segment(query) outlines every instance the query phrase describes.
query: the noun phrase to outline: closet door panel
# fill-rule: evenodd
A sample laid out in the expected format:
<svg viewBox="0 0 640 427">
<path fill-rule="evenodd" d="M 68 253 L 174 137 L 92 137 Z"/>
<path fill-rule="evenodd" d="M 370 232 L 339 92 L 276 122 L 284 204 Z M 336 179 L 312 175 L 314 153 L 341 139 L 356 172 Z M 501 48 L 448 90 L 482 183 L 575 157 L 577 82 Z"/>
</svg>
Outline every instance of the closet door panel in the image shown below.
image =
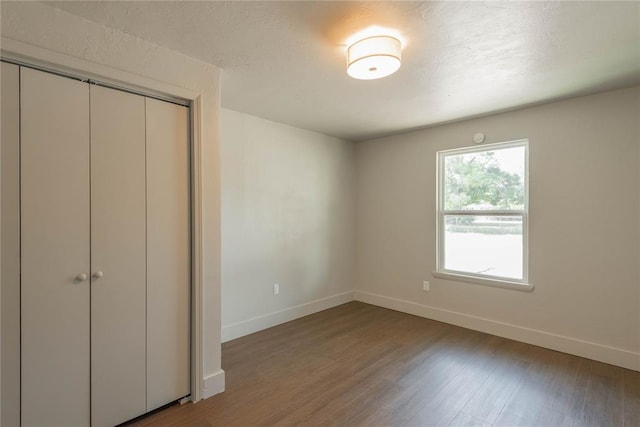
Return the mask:
<svg viewBox="0 0 640 427">
<path fill-rule="evenodd" d="M 169 103 L 147 98 L 146 105 L 147 149 L 147 410 L 151 410 L 189 394 L 190 390 L 190 279 L 189 140 L 189 117 L 187 108 Z"/>
<path fill-rule="evenodd" d="M 2 377 L 1 387 L 0 426 L 19 426 L 20 372 L 20 257 L 19 158 L 19 66 L 2 62 L 1 69 L 1 146 L 1 192 L 2 196 L 1 209 L 1 298 L 1 369 Z"/>
<path fill-rule="evenodd" d="M 92 274 L 91 317 L 92 423 L 93 427 L 117 425 L 146 412 L 146 230 L 145 151 L 145 97 L 107 88 L 91 85 L 91 268 Z M 97 277 L 100 271 L 103 277 Z"/>
<path fill-rule="evenodd" d="M 26 426 L 85 426 L 89 424 L 90 392 L 90 319 L 89 306 L 90 288 L 88 280 L 74 280 L 78 274 L 89 274 L 89 89 L 86 83 L 22 67 L 21 75 L 21 236 L 22 406 L 22 424 Z"/>
</svg>

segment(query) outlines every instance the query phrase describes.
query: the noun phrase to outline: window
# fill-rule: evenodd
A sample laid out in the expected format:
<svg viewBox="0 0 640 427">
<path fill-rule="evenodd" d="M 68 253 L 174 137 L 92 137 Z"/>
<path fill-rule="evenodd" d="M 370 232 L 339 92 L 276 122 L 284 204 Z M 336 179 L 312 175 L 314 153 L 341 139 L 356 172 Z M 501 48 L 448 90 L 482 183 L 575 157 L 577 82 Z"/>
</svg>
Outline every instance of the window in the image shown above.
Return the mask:
<svg viewBox="0 0 640 427">
<path fill-rule="evenodd" d="M 506 287 L 531 287 L 527 282 L 528 151 L 528 140 L 510 142 L 438 152 L 438 231 L 437 235 L 438 255 L 436 276 Z"/>
</svg>

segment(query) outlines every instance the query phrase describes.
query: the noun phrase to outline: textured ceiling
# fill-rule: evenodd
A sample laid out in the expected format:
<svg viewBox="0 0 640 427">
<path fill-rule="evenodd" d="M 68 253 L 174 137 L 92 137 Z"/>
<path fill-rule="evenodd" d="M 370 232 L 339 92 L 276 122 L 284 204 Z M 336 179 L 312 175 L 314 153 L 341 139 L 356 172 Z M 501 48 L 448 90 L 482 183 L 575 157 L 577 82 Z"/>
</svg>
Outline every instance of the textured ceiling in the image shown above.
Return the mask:
<svg viewBox="0 0 640 427">
<path fill-rule="evenodd" d="M 155 2 L 119 2 L 73 1 L 47 3 L 57 8 L 170 48 L 223 68 L 222 103 L 224 107 L 284 123 L 352 140 L 360 140 L 536 103 L 633 85 L 640 83 L 640 2 L 326 2 L 322 1 L 198 2 L 171 1 Z M 345 72 L 344 43 L 351 34 L 371 25 L 377 25 L 398 30 L 406 41 L 401 70 L 388 78 L 371 81 L 360 81 L 349 78 Z"/>
</svg>

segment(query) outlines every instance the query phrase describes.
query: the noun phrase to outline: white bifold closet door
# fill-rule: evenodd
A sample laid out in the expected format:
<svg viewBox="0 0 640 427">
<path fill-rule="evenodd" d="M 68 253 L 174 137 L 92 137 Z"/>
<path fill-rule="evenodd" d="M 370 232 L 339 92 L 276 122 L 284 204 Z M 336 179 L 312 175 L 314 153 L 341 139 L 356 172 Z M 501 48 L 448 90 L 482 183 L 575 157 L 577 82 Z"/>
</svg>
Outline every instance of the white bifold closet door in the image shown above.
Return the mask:
<svg viewBox="0 0 640 427">
<path fill-rule="evenodd" d="M 190 388 L 190 228 L 189 172 L 190 168 L 189 145 L 189 110 L 185 107 L 148 98 L 146 102 L 147 145 L 147 366 L 147 412 L 189 394 Z"/>
<path fill-rule="evenodd" d="M 190 207 L 188 109 L 178 105 L 21 67 L 21 156 L 20 160 L 21 198 L 21 410 L 23 426 L 114 426 L 190 394 Z"/>
<path fill-rule="evenodd" d="M 1 377 L 0 426 L 18 426 L 20 417 L 20 245 L 20 229 L 19 154 L 20 150 L 19 107 L 19 66 L 2 62 L 1 67 L 1 105 L 0 112 L 1 142 L 0 165 L 1 179 L 1 252 L 0 268 L 1 272 L 1 330 L 0 334 L 1 342 Z"/>
<path fill-rule="evenodd" d="M 90 421 L 90 286 L 87 277 L 90 272 L 89 86 L 85 83 L 21 67 L 21 273 L 21 421 L 23 426 L 88 426 Z"/>
<path fill-rule="evenodd" d="M 90 85 L 91 149 L 91 388 L 91 417 L 93 426 L 114 426 L 146 412 L 146 250 L 145 97 L 108 88 Z"/>
</svg>

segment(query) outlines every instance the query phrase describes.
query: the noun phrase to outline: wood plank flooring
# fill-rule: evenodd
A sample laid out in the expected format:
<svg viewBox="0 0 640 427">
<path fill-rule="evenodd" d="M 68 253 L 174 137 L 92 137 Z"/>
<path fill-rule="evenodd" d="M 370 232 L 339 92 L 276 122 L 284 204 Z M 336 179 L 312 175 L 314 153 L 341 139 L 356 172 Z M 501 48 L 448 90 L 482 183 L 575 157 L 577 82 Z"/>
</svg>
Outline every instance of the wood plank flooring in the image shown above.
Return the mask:
<svg viewBox="0 0 640 427">
<path fill-rule="evenodd" d="M 626 426 L 640 427 L 640 372 L 633 371 L 357 302 L 346 304 L 223 344 L 223 368 L 226 372 L 226 392 L 199 403 L 172 407 L 135 422 L 135 426 L 187 426 L 194 427 L 262 425 L 269 426 Z"/>
</svg>

